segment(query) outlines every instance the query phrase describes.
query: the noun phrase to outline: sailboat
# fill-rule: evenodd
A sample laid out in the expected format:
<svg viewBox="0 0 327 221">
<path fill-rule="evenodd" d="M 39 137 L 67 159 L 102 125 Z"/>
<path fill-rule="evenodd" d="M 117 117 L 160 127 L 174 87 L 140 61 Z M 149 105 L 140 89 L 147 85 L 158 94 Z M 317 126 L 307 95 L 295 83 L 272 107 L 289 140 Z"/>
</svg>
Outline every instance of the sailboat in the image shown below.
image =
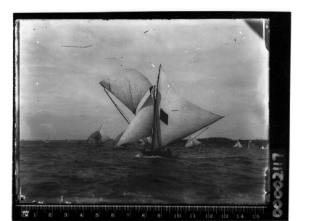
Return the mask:
<svg viewBox="0 0 327 221">
<path fill-rule="evenodd" d="M 90 135 L 86 141 L 89 144 L 97 146 L 102 146 L 106 144 L 107 143 L 114 143 L 114 141 L 103 129 L 103 128 L 105 125 L 105 121 L 100 125 L 99 129 L 94 132 Z"/>
<path fill-rule="evenodd" d="M 22 194 L 21 187 L 19 189 L 19 198 L 22 202 L 23 201 L 26 199 L 26 196 Z"/>
<path fill-rule="evenodd" d="M 269 144 L 265 145 L 267 146 L 262 145 L 260 148 L 262 150 L 268 149 L 269 148 Z"/>
<path fill-rule="evenodd" d="M 104 88 L 106 92 L 108 91 L 121 101 L 128 109 L 132 111 L 135 116 L 130 122 L 117 141 L 116 146 L 121 146 L 125 144 L 136 142 L 141 139 L 146 139 L 151 136 L 151 143 L 148 148 L 144 148 L 142 152 L 145 155 L 158 155 L 169 156 L 171 152 L 166 146 L 175 141 L 186 137 L 210 125 L 223 118 L 223 116 L 212 113 L 176 95 L 168 83 L 166 75 L 161 70 L 161 63 L 160 65 L 155 85 L 151 85 L 150 81 L 139 72 L 126 73 L 119 78 L 115 78 L 101 81 L 100 85 Z"/>
<path fill-rule="evenodd" d="M 50 135 L 49 134 L 46 140 L 43 140 L 43 142 L 47 144 L 48 143 L 50 142 L 49 137 L 50 139 Z"/>
<path fill-rule="evenodd" d="M 103 145 L 102 136 L 101 131 L 103 124 L 101 124 L 100 128 L 94 132 L 88 137 L 87 142 L 87 143 L 92 144 L 96 144 L 94 145 L 99 146 Z"/>
<path fill-rule="evenodd" d="M 243 146 L 238 139 L 236 143 L 235 143 L 233 147 L 240 148 L 244 147 Z"/>
<path fill-rule="evenodd" d="M 191 135 L 187 138 L 187 140 L 185 144 L 185 147 L 188 147 L 186 148 L 196 146 L 201 144 L 201 142 L 196 138 L 198 137 L 210 127 L 205 127 L 207 128 L 202 129 L 196 133 Z"/>
<path fill-rule="evenodd" d="M 249 149 L 250 148 L 252 144 L 252 140 L 249 140 L 247 144 L 247 149 Z"/>
<path fill-rule="evenodd" d="M 186 143 L 185 142 L 185 147 L 188 147 L 186 148 L 197 146 L 201 144 L 201 142 L 195 138 L 193 139 L 188 139 Z"/>
</svg>

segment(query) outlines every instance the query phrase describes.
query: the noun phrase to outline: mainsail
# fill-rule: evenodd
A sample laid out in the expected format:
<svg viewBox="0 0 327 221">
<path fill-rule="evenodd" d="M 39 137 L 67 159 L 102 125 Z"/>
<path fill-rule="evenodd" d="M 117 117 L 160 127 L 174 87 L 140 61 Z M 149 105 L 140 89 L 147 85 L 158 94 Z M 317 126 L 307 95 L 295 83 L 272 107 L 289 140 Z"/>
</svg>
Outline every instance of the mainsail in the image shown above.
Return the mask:
<svg viewBox="0 0 327 221">
<path fill-rule="evenodd" d="M 173 91 L 168 82 L 166 76 L 164 72 L 162 72 L 160 78 L 158 89 L 161 96 L 160 107 L 160 111 L 161 143 L 164 146 L 174 141 L 185 137 L 190 135 L 199 130 L 206 127 L 224 117 L 205 110 L 198 106 L 193 104 L 185 99 L 177 96 Z"/>
<path fill-rule="evenodd" d="M 166 75 L 162 72 L 159 79 L 158 77 L 157 89 L 158 109 L 159 116 L 160 144 L 164 146 L 172 142 L 185 137 L 223 118 L 224 117 L 205 110 L 174 94 L 167 81 Z M 127 143 L 135 142 L 141 138 L 151 136 L 153 130 L 154 116 L 156 115 L 154 112 L 154 101 L 153 96 L 149 96 L 149 93 L 145 93 L 146 98 L 141 99 L 146 100 L 138 110 L 135 117 L 131 122 L 121 137 L 117 144 L 118 146 Z M 150 90 L 153 90 L 153 86 Z"/>
</svg>

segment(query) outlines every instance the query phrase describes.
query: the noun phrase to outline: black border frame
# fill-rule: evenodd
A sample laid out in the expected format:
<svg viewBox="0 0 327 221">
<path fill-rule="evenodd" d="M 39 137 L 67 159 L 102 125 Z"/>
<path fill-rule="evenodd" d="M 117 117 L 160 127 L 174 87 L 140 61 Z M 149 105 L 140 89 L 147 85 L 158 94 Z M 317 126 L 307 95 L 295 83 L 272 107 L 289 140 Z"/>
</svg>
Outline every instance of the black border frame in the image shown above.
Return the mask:
<svg viewBox="0 0 327 221">
<path fill-rule="evenodd" d="M 290 70 L 291 24 L 291 12 L 257 12 L 231 11 L 217 12 L 209 11 L 193 12 L 189 11 L 179 12 L 170 12 L 155 11 L 151 12 L 124 12 L 70 13 L 13 13 L 13 86 L 13 139 L 12 204 L 12 216 L 13 220 L 29 220 L 20 216 L 21 209 L 16 200 L 16 195 L 17 191 L 16 184 L 15 172 L 17 156 L 19 149 L 19 145 L 17 141 L 19 137 L 19 130 L 17 129 L 19 121 L 19 109 L 16 104 L 19 104 L 19 71 L 16 71 L 17 65 L 19 69 L 19 56 L 16 65 L 15 40 L 17 36 L 19 39 L 19 33 L 15 31 L 16 21 L 20 19 L 100 19 L 104 20 L 121 19 L 236 19 L 259 18 L 269 18 L 270 32 L 269 73 L 269 135 L 270 147 L 269 152 L 270 180 L 270 190 L 276 190 L 276 187 L 283 190 L 282 202 L 283 214 L 279 217 L 273 215 L 273 211 L 280 206 L 278 200 L 279 194 L 271 191 L 271 198 L 263 215 L 259 220 L 288 220 L 288 211 L 289 163 L 289 131 L 290 109 Z M 273 154 L 282 154 L 282 157 L 277 157 L 278 165 L 281 165 L 278 170 L 272 171 L 276 166 L 272 160 Z M 154 205 L 131 204 L 126 206 L 138 206 L 141 212 L 142 208 L 154 206 Z M 274 181 L 282 176 L 283 180 L 282 187 Z M 81 207 L 92 207 L 92 204 L 77 204 Z M 183 217 L 179 220 L 191 219 L 195 219 L 188 216 Z M 68 218 L 58 218 L 49 218 L 53 220 L 63 219 L 68 220 Z M 176 219 L 172 216 L 166 216 L 165 219 Z M 133 219 L 146 219 L 141 217 L 133 217 Z M 197 218 L 206 219 L 205 217 L 197 216 Z M 171 205 L 155 205 L 165 207 Z M 197 205 L 206 207 L 212 205 Z M 89 218 L 85 217 L 80 220 L 85 220 Z M 225 220 L 230 220 L 230 218 L 225 218 Z M 180 205 L 187 207 L 189 205 Z M 238 207 L 236 204 L 232 206 Z M 192 211 L 192 207 L 188 212 Z"/>
</svg>

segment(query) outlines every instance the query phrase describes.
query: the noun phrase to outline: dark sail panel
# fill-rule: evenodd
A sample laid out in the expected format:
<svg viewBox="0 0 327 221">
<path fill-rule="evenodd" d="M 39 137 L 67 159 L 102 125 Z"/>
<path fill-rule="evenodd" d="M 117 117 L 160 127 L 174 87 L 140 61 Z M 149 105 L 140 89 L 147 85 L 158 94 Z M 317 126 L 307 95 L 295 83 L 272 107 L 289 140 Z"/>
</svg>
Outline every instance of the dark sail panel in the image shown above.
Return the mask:
<svg viewBox="0 0 327 221">
<path fill-rule="evenodd" d="M 160 120 L 166 124 L 167 126 L 168 124 L 168 114 L 164 111 L 161 109 L 160 110 Z"/>
</svg>

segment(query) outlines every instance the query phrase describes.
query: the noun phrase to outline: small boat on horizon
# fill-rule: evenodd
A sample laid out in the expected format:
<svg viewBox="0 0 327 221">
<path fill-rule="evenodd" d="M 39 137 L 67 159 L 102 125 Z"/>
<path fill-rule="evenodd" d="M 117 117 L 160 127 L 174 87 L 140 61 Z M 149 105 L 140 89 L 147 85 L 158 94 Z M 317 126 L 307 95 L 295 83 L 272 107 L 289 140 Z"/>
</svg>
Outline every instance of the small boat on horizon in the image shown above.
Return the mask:
<svg viewBox="0 0 327 221">
<path fill-rule="evenodd" d="M 260 148 L 261 150 L 265 150 L 269 148 L 269 144 L 265 145 L 266 146 L 262 145 Z"/>
<path fill-rule="evenodd" d="M 48 134 L 47 139 L 43 140 L 44 143 L 49 143 L 50 141 L 50 134 L 49 136 Z"/>
<path fill-rule="evenodd" d="M 23 201 L 26 199 L 26 196 L 22 194 L 21 188 L 20 186 L 19 193 L 19 198 L 22 202 Z"/>
<path fill-rule="evenodd" d="M 253 140 L 249 140 L 247 144 L 247 148 L 249 149 L 251 147 L 252 141 Z"/>
<path fill-rule="evenodd" d="M 206 127 L 189 136 L 185 144 L 185 148 L 186 146 L 187 148 L 197 146 L 201 144 L 201 142 L 197 139 L 202 133 L 206 131 L 209 127 Z"/>
<path fill-rule="evenodd" d="M 243 146 L 239 140 L 238 139 L 236 143 L 235 143 L 233 147 L 238 148 L 243 148 Z"/>
</svg>

